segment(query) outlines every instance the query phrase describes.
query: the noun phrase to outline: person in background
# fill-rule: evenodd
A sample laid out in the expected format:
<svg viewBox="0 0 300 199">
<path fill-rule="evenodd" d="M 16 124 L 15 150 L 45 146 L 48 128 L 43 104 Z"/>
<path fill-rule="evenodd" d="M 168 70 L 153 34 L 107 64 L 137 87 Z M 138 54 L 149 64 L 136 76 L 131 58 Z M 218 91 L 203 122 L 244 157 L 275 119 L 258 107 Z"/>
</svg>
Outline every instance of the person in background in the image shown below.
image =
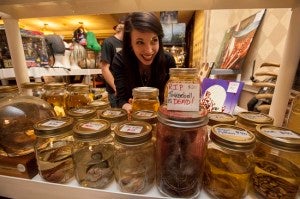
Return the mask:
<svg viewBox="0 0 300 199">
<path fill-rule="evenodd" d="M 102 72 L 102 76 L 104 77 L 106 84 L 106 90 L 108 93 L 108 98 L 111 105 L 111 107 L 117 107 L 116 96 L 116 88 L 114 82 L 114 78 L 110 70 L 110 68 L 114 55 L 122 49 L 123 32 L 124 28 L 124 22 L 123 20 L 119 20 L 119 24 L 115 26 L 114 25 L 115 34 L 112 36 L 104 40 L 102 45 L 101 52 L 101 59 L 100 64 Z"/>
<path fill-rule="evenodd" d="M 172 55 L 167 52 L 163 49 L 162 39 L 164 35 L 161 23 L 154 13 L 148 12 L 135 12 L 128 15 L 125 20 L 123 43 L 123 49 L 115 55 L 112 64 L 111 69 L 115 82 L 117 94 L 118 107 L 125 109 L 129 114 L 132 109 L 131 100 L 132 102 L 132 89 L 136 87 L 146 86 L 149 87 L 155 87 L 159 89 L 159 95 L 160 103 L 163 103 L 164 95 L 164 88 L 169 78 L 169 68 L 176 67 L 175 60 Z"/>
</svg>

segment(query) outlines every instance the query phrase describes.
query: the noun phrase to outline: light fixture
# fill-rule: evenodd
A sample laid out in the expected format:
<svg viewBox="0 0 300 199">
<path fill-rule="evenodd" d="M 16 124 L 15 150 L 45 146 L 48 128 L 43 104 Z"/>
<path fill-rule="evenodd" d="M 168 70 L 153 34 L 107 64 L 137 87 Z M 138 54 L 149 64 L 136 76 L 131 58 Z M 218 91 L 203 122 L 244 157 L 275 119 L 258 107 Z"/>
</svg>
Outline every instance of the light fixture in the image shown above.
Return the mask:
<svg viewBox="0 0 300 199">
<path fill-rule="evenodd" d="M 48 30 L 48 24 L 46 23 L 44 23 L 44 25 L 42 29 L 42 32 L 45 34 L 43 35 L 55 34 L 53 32 Z"/>
</svg>

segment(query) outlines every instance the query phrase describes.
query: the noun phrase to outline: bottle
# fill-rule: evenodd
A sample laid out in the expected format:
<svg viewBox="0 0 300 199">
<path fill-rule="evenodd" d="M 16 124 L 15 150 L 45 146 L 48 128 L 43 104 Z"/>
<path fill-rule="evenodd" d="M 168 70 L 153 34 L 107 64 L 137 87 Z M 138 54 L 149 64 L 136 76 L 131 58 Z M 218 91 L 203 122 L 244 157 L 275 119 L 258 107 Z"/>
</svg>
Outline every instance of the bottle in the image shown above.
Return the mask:
<svg viewBox="0 0 300 199">
<path fill-rule="evenodd" d="M 287 124 L 287 128 L 288 128 L 300 134 L 300 94 L 298 94 L 293 100 L 292 107 L 289 116 Z"/>
<path fill-rule="evenodd" d="M 264 198 L 300 198 L 300 185 L 299 181 L 300 177 L 300 136 L 298 133 L 282 127 L 278 127 L 271 125 L 258 125 L 256 128 L 257 145 L 254 151 L 255 169 L 252 177 L 253 181 L 253 188 L 258 196 L 262 196 Z"/>
<path fill-rule="evenodd" d="M 159 91 L 157 88 L 151 87 L 137 87 L 132 90 L 133 99 L 132 104 L 132 112 L 133 112 L 141 110 L 146 110 L 157 111 L 160 104 L 158 96 L 159 96 Z"/>
<path fill-rule="evenodd" d="M 207 111 L 203 109 L 199 112 L 188 112 L 167 110 L 167 105 L 161 105 L 158 111 L 157 136 L 156 149 L 156 178 L 158 190 L 163 194 L 173 198 L 197 198 L 200 194 L 202 186 L 202 178 L 207 142 L 208 138 L 207 131 L 207 126 L 208 120 L 207 115 Z"/>
<path fill-rule="evenodd" d="M 74 175 L 74 166 L 72 158 L 72 154 L 73 138 L 72 134 L 73 122 L 73 118 L 67 117 L 53 117 L 37 122 L 33 127 L 35 133 L 37 137 L 35 145 L 35 150 L 38 167 L 40 176 L 45 180 L 49 182 L 58 183 L 65 183 L 69 182 Z"/>
<path fill-rule="evenodd" d="M 114 168 L 115 178 L 120 190 L 123 192 L 138 194 L 142 194 L 147 192 L 154 186 L 155 174 L 155 169 L 154 146 L 151 137 L 152 137 L 151 132 L 152 128 L 150 124 L 145 122 L 139 121 L 129 121 L 117 125 L 115 132 L 115 139 L 114 162 Z"/>
<path fill-rule="evenodd" d="M 74 143 L 73 146 L 73 158 L 75 166 L 75 176 L 77 181 L 81 186 L 100 189 L 106 187 L 114 180 L 113 165 L 113 138 L 111 132 L 110 124 L 108 121 L 100 119 L 93 119 L 89 120 L 83 120 L 78 122 L 73 128 Z"/>
<path fill-rule="evenodd" d="M 64 83 L 49 83 L 44 85 L 45 92 L 42 96 L 42 99 L 49 103 L 53 107 L 56 114 L 56 115 L 61 117 L 66 116 L 66 110 L 67 112 L 66 105 L 66 99 L 69 94 L 65 86 L 67 85 Z"/>
<path fill-rule="evenodd" d="M 204 189 L 216 198 L 244 198 L 248 193 L 249 188 L 251 184 L 251 177 L 254 167 L 253 156 L 253 152 L 255 145 L 255 135 L 251 132 L 245 129 L 232 125 L 224 124 L 212 125 L 210 135 L 210 139 L 208 143 L 207 152 L 205 160 L 205 164 L 203 182 Z"/>
</svg>

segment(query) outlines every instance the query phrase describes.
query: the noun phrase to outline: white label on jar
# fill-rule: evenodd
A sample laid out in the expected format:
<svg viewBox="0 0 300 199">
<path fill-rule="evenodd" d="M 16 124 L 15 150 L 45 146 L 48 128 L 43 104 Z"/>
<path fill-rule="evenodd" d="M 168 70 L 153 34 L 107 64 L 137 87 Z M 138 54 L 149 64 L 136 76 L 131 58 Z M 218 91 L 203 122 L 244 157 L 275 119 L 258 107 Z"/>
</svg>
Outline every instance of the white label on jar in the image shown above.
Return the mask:
<svg viewBox="0 0 300 199">
<path fill-rule="evenodd" d="M 300 136 L 296 134 L 291 131 L 285 130 L 265 130 L 264 132 L 274 137 L 289 138 L 293 138 L 300 139 Z"/>
<path fill-rule="evenodd" d="M 137 133 L 135 134 L 141 133 L 141 132 L 143 128 L 143 126 L 137 126 L 129 125 L 125 125 L 119 130 L 122 132 Z"/>
<path fill-rule="evenodd" d="M 247 138 L 251 138 L 251 137 L 247 131 L 239 130 L 235 129 L 223 128 L 216 128 L 217 133 L 223 135 L 228 135 L 240 137 Z"/>
<path fill-rule="evenodd" d="M 91 112 L 91 110 L 89 109 L 80 109 L 82 108 L 74 110 L 74 113 L 85 114 Z"/>
<path fill-rule="evenodd" d="M 199 111 L 200 85 L 201 84 L 185 83 L 170 83 L 166 86 L 168 86 L 168 95 L 167 108 L 168 110 L 189 111 Z"/>
<path fill-rule="evenodd" d="M 90 103 L 97 106 L 106 104 L 106 102 L 100 101 L 95 101 L 92 103 Z"/>
<path fill-rule="evenodd" d="M 17 170 L 20 172 L 25 172 L 26 171 L 26 167 L 22 164 L 18 164 L 17 166 Z"/>
<path fill-rule="evenodd" d="M 46 122 L 41 125 L 44 126 L 57 127 L 61 126 L 66 123 L 66 122 L 58 120 L 50 120 Z"/>
<path fill-rule="evenodd" d="M 240 83 L 236 82 L 230 82 L 228 86 L 227 91 L 229 93 L 237 93 Z"/>
<path fill-rule="evenodd" d="M 94 130 L 98 130 L 102 128 L 102 127 L 106 125 L 96 122 L 89 122 L 82 125 L 83 128 L 86 128 Z"/>
<path fill-rule="evenodd" d="M 146 117 L 150 117 L 154 114 L 153 113 L 144 111 L 139 111 L 137 114 L 137 116 Z"/>
<path fill-rule="evenodd" d="M 106 110 L 107 111 L 103 112 L 103 115 L 108 116 L 117 116 L 121 115 L 122 112 L 120 111 Z"/>
</svg>

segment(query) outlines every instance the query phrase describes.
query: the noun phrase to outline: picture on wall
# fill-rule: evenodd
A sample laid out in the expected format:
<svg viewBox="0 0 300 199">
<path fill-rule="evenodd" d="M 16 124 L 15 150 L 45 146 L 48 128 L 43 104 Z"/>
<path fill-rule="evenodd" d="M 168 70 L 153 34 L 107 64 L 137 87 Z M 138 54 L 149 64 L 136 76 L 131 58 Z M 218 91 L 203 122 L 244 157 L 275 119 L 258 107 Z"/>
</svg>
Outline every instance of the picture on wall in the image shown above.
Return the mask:
<svg viewBox="0 0 300 199">
<path fill-rule="evenodd" d="M 164 45 L 181 45 L 185 43 L 185 38 L 186 24 L 184 23 L 178 23 L 174 24 L 162 24 L 162 27 L 164 32 L 164 36 L 162 40 Z"/>
<path fill-rule="evenodd" d="M 266 9 L 264 9 L 249 17 L 241 21 L 237 24 L 227 30 L 224 37 L 220 50 L 215 63 L 215 68 L 239 70 L 242 67 L 256 32 L 263 18 Z"/>
</svg>

